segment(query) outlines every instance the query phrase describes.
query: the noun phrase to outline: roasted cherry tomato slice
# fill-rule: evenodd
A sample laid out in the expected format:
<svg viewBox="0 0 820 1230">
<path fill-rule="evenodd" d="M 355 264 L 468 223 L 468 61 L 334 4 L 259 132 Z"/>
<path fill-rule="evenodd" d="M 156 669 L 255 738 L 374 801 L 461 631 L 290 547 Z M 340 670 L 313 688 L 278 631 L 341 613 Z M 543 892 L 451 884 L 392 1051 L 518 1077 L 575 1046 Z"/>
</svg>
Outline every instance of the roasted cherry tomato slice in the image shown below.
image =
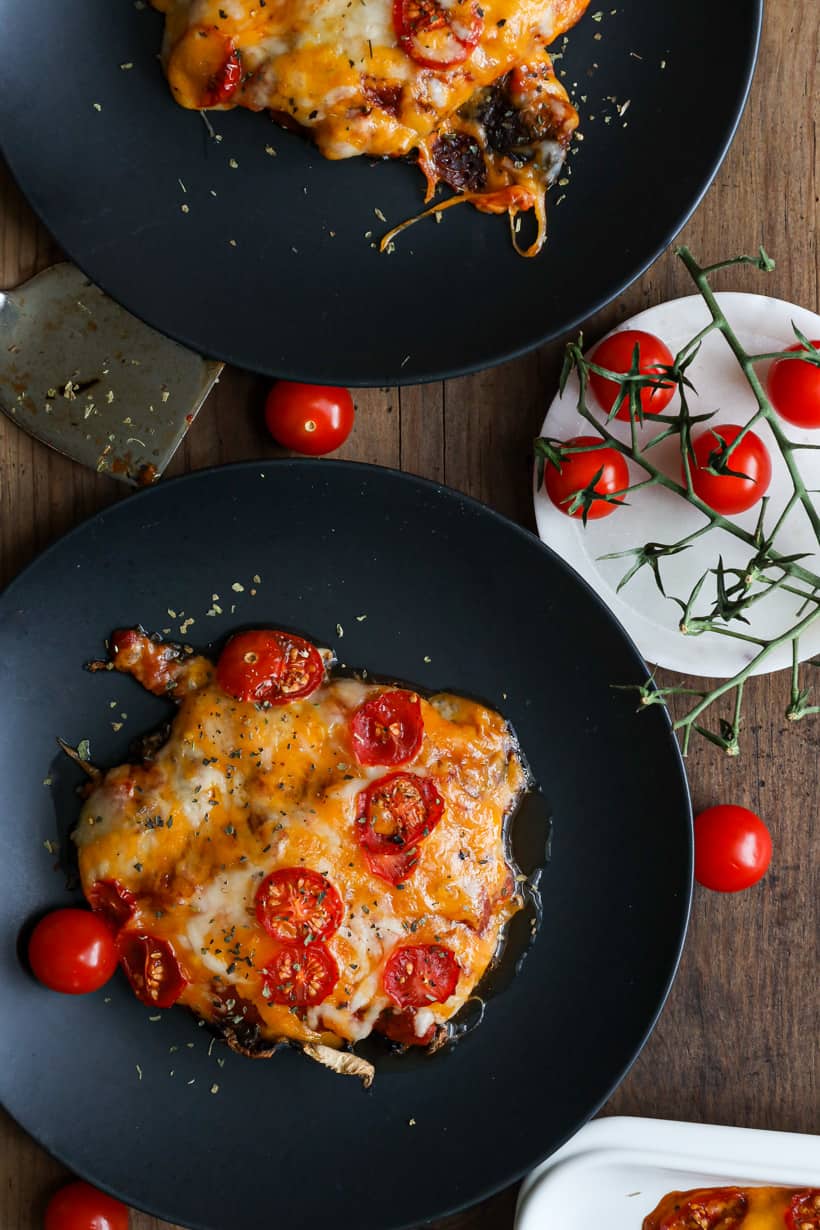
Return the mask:
<svg viewBox="0 0 820 1230">
<path fill-rule="evenodd" d="M 259 630 L 238 634 L 230 639 L 223 650 L 217 666 L 217 679 L 222 689 L 238 700 L 279 705 L 302 699 L 312 694 L 324 680 L 324 666 L 321 656 L 310 642 L 293 634 L 270 630 Z"/>
<path fill-rule="evenodd" d="M 694 491 L 711 509 L 721 514 L 736 514 L 747 510 L 757 503 L 767 491 L 771 480 L 772 470 L 768 451 L 762 440 L 752 431 L 747 431 L 728 457 L 726 464 L 730 473 L 710 473 L 708 467 L 720 461 L 723 443 L 731 446 L 743 429 L 738 425 L 722 424 L 702 432 L 693 438 L 690 468 Z"/>
<path fill-rule="evenodd" d="M 602 442 L 599 436 L 579 436 L 566 441 L 566 446 L 591 447 L 589 451 L 568 454 L 562 458 L 560 471 L 550 461 L 545 465 L 544 484 L 549 498 L 559 510 L 572 517 L 583 517 L 583 506 L 571 510 L 576 495 L 594 483 L 593 493 L 614 497 L 629 486 L 629 471 L 623 456 L 614 449 L 607 447 L 591 448 Z M 587 511 L 587 519 L 597 519 L 610 515 L 620 507 L 619 503 L 593 499 Z"/>
<path fill-rule="evenodd" d="M 350 721 L 354 753 L 360 764 L 389 766 L 406 763 L 413 759 L 421 746 L 424 729 L 419 698 L 416 694 L 405 690 L 396 689 L 380 693 L 364 702 L 356 711 Z"/>
<path fill-rule="evenodd" d="M 820 1230 L 820 1189 L 812 1188 L 796 1193 L 792 1198 L 784 1219 L 787 1230 Z"/>
<path fill-rule="evenodd" d="M 767 391 L 771 402 L 778 414 L 789 423 L 804 428 L 820 428 L 820 367 L 807 360 L 780 359 L 774 362 L 770 368 L 767 380 Z M 786 348 L 792 353 L 805 350 L 801 343 Z M 811 340 L 811 347 L 820 352 L 820 340 Z"/>
<path fill-rule="evenodd" d="M 741 1190 L 736 1188 L 721 1188 L 687 1193 L 681 1205 L 661 1221 L 659 1230 L 737 1230 L 742 1224 L 747 1208 L 747 1198 Z"/>
<path fill-rule="evenodd" d="M 92 910 L 103 918 L 116 934 L 132 917 L 136 908 L 136 897 L 116 880 L 99 880 L 92 885 L 87 895 Z"/>
<path fill-rule="evenodd" d="M 187 980 L 170 944 L 166 941 L 140 932 L 124 930 L 120 932 L 116 941 L 120 962 L 138 999 L 150 1007 L 168 1008 L 177 1001 L 187 985 Z"/>
<path fill-rule="evenodd" d="M 256 894 L 256 913 L 258 920 L 268 933 L 276 939 L 289 941 L 296 940 L 306 944 L 327 938 L 339 928 L 344 912 L 341 899 L 336 889 L 324 876 L 310 869 L 292 867 L 276 870 L 263 880 Z"/>
<path fill-rule="evenodd" d="M 306 455 L 323 455 L 340 447 L 348 437 L 353 427 L 355 415 L 353 400 L 348 390 L 344 388 L 280 381 L 273 386 L 266 400 L 265 417 L 268 429 L 275 440 L 284 447 Z"/>
<path fill-rule="evenodd" d="M 453 953 L 441 944 L 401 946 L 395 949 L 386 963 L 383 979 L 385 992 L 399 1008 L 421 1007 L 446 1001 L 455 989 L 459 978 L 460 968 Z"/>
<path fill-rule="evenodd" d="M 193 109 L 219 107 L 228 104 L 241 83 L 242 71 L 241 53 L 232 41 L 213 26 L 198 25 L 190 28 L 173 46 L 167 65 L 167 75 L 175 99 L 184 106 Z"/>
<path fill-rule="evenodd" d="M 129 1230 L 129 1209 L 119 1201 L 82 1181 L 74 1181 L 60 1188 L 51 1199 L 47 1207 L 43 1224 L 44 1230 Z"/>
<path fill-rule="evenodd" d="M 415 1028 L 415 1011 L 409 1009 L 401 1011 L 386 1011 L 379 1016 L 374 1029 L 392 1041 L 403 1046 L 428 1046 L 435 1036 L 436 1028 L 435 1024 L 431 1024 L 421 1036 L 417 1034 Z"/>
<path fill-rule="evenodd" d="M 590 357 L 596 365 L 616 374 L 626 374 L 632 370 L 633 358 L 636 344 L 639 352 L 638 370 L 641 375 L 662 375 L 664 368 L 673 364 L 674 357 L 663 341 L 650 333 L 640 330 L 623 330 L 603 340 L 595 349 Z M 660 388 L 642 388 L 638 395 L 643 415 L 655 415 L 662 412 L 674 396 L 675 388 L 674 383 L 665 383 Z M 592 371 L 589 377 L 591 387 L 602 409 L 609 414 L 623 386 Z M 628 397 L 620 406 L 616 418 L 629 422 L 630 414 Z"/>
<path fill-rule="evenodd" d="M 325 1000 L 338 981 L 339 972 L 334 958 L 322 943 L 314 943 L 306 947 L 296 943 L 284 943 L 263 970 L 266 998 L 270 1002 L 297 1007 L 307 1007 L 318 1004 Z"/>
<path fill-rule="evenodd" d="M 107 982 L 116 968 L 117 958 L 114 940 L 110 929 L 103 919 L 89 910 L 67 908 L 53 911 L 37 922 L 29 940 L 28 953 L 31 969 L 40 982 L 51 989 L 68 994 L 83 994 L 95 991 Z"/>
<path fill-rule="evenodd" d="M 431 778 L 405 772 L 395 772 L 372 782 L 357 798 L 357 837 L 361 845 L 371 852 L 396 852 L 397 848 L 412 846 L 430 833 L 443 815 L 444 802 Z"/>
<path fill-rule="evenodd" d="M 473 0 L 458 0 L 446 5 L 436 0 L 393 0 L 393 21 L 395 33 L 402 48 L 416 63 L 433 70 L 445 70 L 464 62 L 481 38 L 484 23 L 479 5 Z"/>
<path fill-rule="evenodd" d="M 694 825 L 695 851 L 695 879 L 706 888 L 721 892 L 734 892 L 743 890 L 758 882 L 768 870 L 772 853 L 772 840 L 767 827 L 757 815 L 744 807 L 735 805 L 718 805 L 705 810 L 696 817 Z"/>
<path fill-rule="evenodd" d="M 370 872 L 374 875 L 393 885 L 404 883 L 410 877 L 418 863 L 420 855 L 419 847 L 410 847 L 394 852 L 381 852 L 375 853 L 365 849 L 364 853 Z"/>
</svg>

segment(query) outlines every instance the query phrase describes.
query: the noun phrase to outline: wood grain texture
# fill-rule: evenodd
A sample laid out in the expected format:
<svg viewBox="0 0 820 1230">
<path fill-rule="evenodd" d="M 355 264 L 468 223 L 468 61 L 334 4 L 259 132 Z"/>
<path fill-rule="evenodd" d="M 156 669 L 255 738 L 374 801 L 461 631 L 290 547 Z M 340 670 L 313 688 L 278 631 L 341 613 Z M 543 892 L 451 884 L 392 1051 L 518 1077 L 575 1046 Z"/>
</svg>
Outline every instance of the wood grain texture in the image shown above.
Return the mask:
<svg viewBox="0 0 820 1230">
<path fill-rule="evenodd" d="M 820 1098 L 817 1087 L 818 993 L 818 882 L 817 873 L 820 724 L 807 722 L 788 730 L 782 717 L 786 681 L 778 675 L 749 684 L 745 756 L 732 762 L 711 746 L 695 746 L 688 765 L 695 806 L 733 800 L 758 810 L 771 826 L 775 844 L 774 867 L 761 886 L 733 898 L 697 891 L 683 965 L 659 1024 L 631 1073 L 605 1107 L 607 1113 L 637 1114 L 820 1132 Z M 819 296 L 820 148 L 818 141 L 818 24 L 816 6 L 797 0 L 768 4 L 761 57 L 749 107 L 732 150 L 707 198 L 681 236 L 705 262 L 764 245 L 779 263 L 764 285 L 766 292 L 817 309 Z M 561 365 L 559 342 L 500 368 L 440 385 L 358 392 L 356 428 L 339 455 L 401 468 L 453 485 L 532 526 L 528 452 Z M 59 534 L 126 491 L 110 479 L 82 470 L 0 419 L 0 583 L 4 583 Z M 279 452 L 264 432 L 259 412 L 265 384 L 245 373 L 227 370 L 171 466 L 171 473 Z M 0 1120 L 0 1229 L 39 1230 L 46 1198 L 62 1175 L 62 1169 L 5 1117 Z M 50 263 L 58 251 L 0 170 L 0 286 L 10 287 Z M 585 334 L 591 341 L 624 317 L 666 298 L 690 292 L 685 274 L 669 252 L 619 300 L 586 324 Z M 512 1225 L 515 1195 L 511 1191 L 438 1226 L 442 1230 L 506 1230 Z M 718 286 L 761 291 L 761 275 L 744 269 L 721 276 Z M 170 1230 L 152 1218 L 135 1213 L 131 1230 Z M 663 800 L 657 800 L 657 823 L 663 823 Z"/>
</svg>

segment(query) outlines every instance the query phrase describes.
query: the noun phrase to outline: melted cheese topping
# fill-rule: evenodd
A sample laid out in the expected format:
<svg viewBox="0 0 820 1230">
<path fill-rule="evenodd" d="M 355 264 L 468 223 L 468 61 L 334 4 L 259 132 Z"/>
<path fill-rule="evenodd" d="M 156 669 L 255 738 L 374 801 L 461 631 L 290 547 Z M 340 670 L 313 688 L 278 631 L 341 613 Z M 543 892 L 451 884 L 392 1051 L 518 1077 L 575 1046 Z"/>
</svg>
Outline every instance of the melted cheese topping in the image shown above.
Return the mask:
<svg viewBox="0 0 820 1230">
<path fill-rule="evenodd" d="M 672 1192 L 663 1197 L 656 1209 L 644 1220 L 643 1230 L 657 1230 L 661 1227 L 675 1224 L 670 1220 L 680 1207 L 693 1198 L 708 1204 L 711 1193 L 719 1199 L 727 1191 L 741 1191 L 746 1201 L 746 1209 L 741 1221 L 732 1225 L 737 1225 L 739 1230 L 784 1230 L 784 1215 L 790 1208 L 793 1197 L 801 1195 L 814 1200 L 813 1212 L 805 1223 L 806 1230 L 817 1224 L 815 1219 L 820 1211 L 820 1189 L 804 1189 L 767 1186 L 759 1187 L 700 1189 L 684 1192 Z M 794 1225 L 794 1230 L 803 1230 L 799 1217 Z M 696 1222 L 687 1220 L 677 1224 L 694 1226 Z"/>
<path fill-rule="evenodd" d="M 494 956 L 505 924 L 520 906 L 505 853 L 504 824 L 526 783 L 513 735 L 500 715 L 474 702 L 450 695 L 421 702 L 425 731 L 421 749 L 406 770 L 431 776 L 445 803 L 444 817 L 421 844 L 419 863 L 401 888 L 372 875 L 355 835 L 356 796 L 366 784 L 392 770 L 356 764 L 348 726 L 353 709 L 381 688 L 350 680 L 327 681 L 310 699 L 267 709 L 230 699 L 191 658 L 186 669 L 197 684 L 184 694 L 167 741 L 149 762 L 112 768 L 85 803 L 75 836 L 85 892 L 99 880 L 116 880 L 136 896 L 139 910 L 130 925 L 170 942 L 189 982 L 180 1000 L 208 1021 L 239 1024 L 252 1019 L 262 1038 L 351 1043 L 367 1035 L 390 1002 L 381 984 L 385 961 L 399 943 L 441 943 L 453 952 L 462 970 L 453 996 L 416 1013 L 416 1034 L 450 1019 L 466 1003 Z M 338 983 L 325 1001 L 300 1014 L 264 998 L 262 968 L 277 947 L 255 919 L 254 898 L 261 880 L 276 868 L 307 867 L 325 874 L 341 897 L 345 913 L 338 931 L 325 942 L 341 971 Z"/>
</svg>

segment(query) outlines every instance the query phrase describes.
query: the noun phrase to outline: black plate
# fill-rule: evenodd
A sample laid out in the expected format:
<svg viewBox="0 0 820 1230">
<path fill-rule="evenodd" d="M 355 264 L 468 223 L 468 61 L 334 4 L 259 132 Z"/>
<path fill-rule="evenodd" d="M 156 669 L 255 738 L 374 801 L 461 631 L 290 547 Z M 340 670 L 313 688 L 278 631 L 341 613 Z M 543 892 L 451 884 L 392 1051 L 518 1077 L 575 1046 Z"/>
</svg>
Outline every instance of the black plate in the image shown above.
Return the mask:
<svg viewBox="0 0 820 1230">
<path fill-rule="evenodd" d="M 77 264 L 135 314 L 196 350 L 273 376 L 354 385 L 420 382 L 490 366 L 571 328 L 620 292 L 660 254 L 695 208 L 725 154 L 746 98 L 758 42 L 763 1 L 629 0 L 595 22 L 591 11 L 574 32 L 560 66 L 579 98 L 584 140 L 575 144 L 571 183 L 552 192 L 549 247 L 537 260 L 523 260 L 512 251 L 506 218 L 491 218 L 463 205 L 400 236 L 395 254 L 381 257 L 369 244 L 387 228 L 373 213 L 379 208 L 391 225 L 420 212 L 423 180 L 416 167 L 355 159 L 330 164 L 301 138 L 283 132 L 259 114 L 214 114 L 210 117 L 223 142 L 210 142 L 200 117 L 173 104 L 157 63 L 162 19 L 129 0 L 87 0 L 59 16 L 51 0 L 0 0 L 0 144 L 29 200 Z M 621 117 L 611 99 L 631 105 Z"/>
<path fill-rule="evenodd" d="M 302 461 L 235 465 L 170 482 L 100 513 L 42 555 L 0 598 L 0 778 L 4 785 L 0 895 L 2 1018 L 0 1095 L 19 1123 L 76 1172 L 170 1221 L 216 1230 L 257 1230 L 261 1226 L 396 1228 L 469 1204 L 511 1182 L 559 1145 L 593 1113 L 629 1068 L 657 1017 L 676 968 L 688 916 L 692 865 L 690 809 L 682 764 L 665 715 L 657 708 L 637 717 L 634 696 L 609 686 L 645 680 L 645 665 L 621 628 L 589 588 L 532 535 L 456 492 L 395 472 L 349 463 Z M 40 989 L 19 963 L 16 938 L 36 913 L 69 900 L 44 841 L 65 840 L 77 816 L 76 768 L 55 754 L 55 737 L 90 738 L 93 757 L 105 765 L 125 758 L 130 739 L 159 721 L 166 707 L 130 680 L 81 670 L 113 627 L 140 621 L 154 629 L 178 627 L 182 612 L 197 619 L 186 635 L 200 648 L 240 624 L 264 622 L 297 628 L 375 674 L 486 697 L 512 719 L 554 817 L 551 859 L 542 878 L 544 922 L 518 976 L 488 1004 L 484 1022 L 447 1053 L 386 1059 L 370 1092 L 289 1050 L 264 1063 L 208 1049 L 208 1033 L 181 1009 L 152 1022 L 119 977 L 97 995 L 70 999 Z M 216 593 L 223 616 L 206 617 Z"/>
</svg>

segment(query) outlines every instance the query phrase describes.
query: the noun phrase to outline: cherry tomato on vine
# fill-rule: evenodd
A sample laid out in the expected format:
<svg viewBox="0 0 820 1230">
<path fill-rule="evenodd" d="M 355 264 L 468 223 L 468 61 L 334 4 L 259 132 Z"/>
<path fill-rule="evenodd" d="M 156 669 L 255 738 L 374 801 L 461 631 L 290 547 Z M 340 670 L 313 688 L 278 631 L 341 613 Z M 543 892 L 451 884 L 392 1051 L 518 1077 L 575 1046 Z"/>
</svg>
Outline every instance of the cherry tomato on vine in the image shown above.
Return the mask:
<svg viewBox="0 0 820 1230">
<path fill-rule="evenodd" d="M 747 510 L 759 501 L 766 492 L 771 481 L 772 471 L 768 450 L 762 440 L 752 431 L 747 431 L 727 459 L 727 468 L 733 473 L 713 474 L 708 471 L 709 466 L 719 461 L 723 443 L 730 446 L 744 430 L 740 425 L 722 424 L 708 429 L 693 437 L 690 467 L 694 491 L 712 510 L 720 514 L 736 514 Z"/>
<path fill-rule="evenodd" d="M 757 815 L 744 807 L 736 805 L 718 805 L 706 809 L 696 817 L 694 825 L 695 849 L 695 878 L 703 886 L 718 892 L 737 892 L 752 886 L 764 876 L 770 864 L 772 852 L 772 840 L 767 827 Z"/>
<path fill-rule="evenodd" d="M 265 417 L 268 430 L 280 445 L 302 454 L 321 455 L 333 451 L 342 445 L 352 430 L 355 415 L 352 397 L 346 388 L 279 381 L 270 389 L 265 406 Z"/>
<path fill-rule="evenodd" d="M 639 348 L 639 373 L 643 375 L 662 374 L 663 368 L 673 364 L 675 358 L 663 341 L 654 335 L 641 330 L 624 330 L 605 338 L 593 351 L 589 359 L 597 365 L 617 374 L 625 374 L 631 371 L 635 346 Z M 669 383 L 657 388 L 642 388 L 638 394 L 643 415 L 654 415 L 662 412 L 674 396 L 675 383 Z M 619 383 L 591 372 L 589 378 L 592 389 L 602 409 L 609 414 L 622 387 Z M 630 421 L 629 404 L 628 398 L 622 403 L 616 417 L 621 420 Z"/>
<path fill-rule="evenodd" d="M 29 939 L 28 954 L 31 967 L 38 980 L 50 989 L 69 994 L 84 994 L 97 990 L 109 980 L 117 967 L 117 954 L 112 931 L 102 917 L 88 910 L 71 908 L 54 910 L 38 922 Z"/>
<path fill-rule="evenodd" d="M 778 415 L 793 425 L 806 428 L 820 428 L 820 368 L 805 360 L 780 359 L 774 362 L 769 371 L 767 381 L 767 391 L 771 402 Z M 805 348 L 799 343 L 788 347 L 789 352 L 798 352 Z M 820 351 L 820 340 L 811 340 L 813 350 Z"/>
<path fill-rule="evenodd" d="M 50 1200 L 44 1217 L 44 1230 L 129 1230 L 129 1209 L 119 1201 L 84 1182 L 78 1180 L 61 1187 Z"/>
<path fill-rule="evenodd" d="M 559 510 L 572 517 L 583 517 L 583 507 L 570 511 L 575 495 L 589 486 L 601 471 L 593 490 L 603 495 L 613 495 L 626 489 L 629 484 L 629 474 L 626 462 L 621 454 L 612 448 L 603 447 L 584 452 L 568 454 L 562 458 L 560 471 L 550 461 L 545 465 L 544 484 L 551 501 Z M 619 507 L 618 503 L 601 500 L 593 500 L 587 513 L 587 519 L 597 519 L 610 515 Z M 591 446 L 600 443 L 600 437 L 580 436 L 565 441 L 565 446 L 576 447 Z"/>
</svg>

